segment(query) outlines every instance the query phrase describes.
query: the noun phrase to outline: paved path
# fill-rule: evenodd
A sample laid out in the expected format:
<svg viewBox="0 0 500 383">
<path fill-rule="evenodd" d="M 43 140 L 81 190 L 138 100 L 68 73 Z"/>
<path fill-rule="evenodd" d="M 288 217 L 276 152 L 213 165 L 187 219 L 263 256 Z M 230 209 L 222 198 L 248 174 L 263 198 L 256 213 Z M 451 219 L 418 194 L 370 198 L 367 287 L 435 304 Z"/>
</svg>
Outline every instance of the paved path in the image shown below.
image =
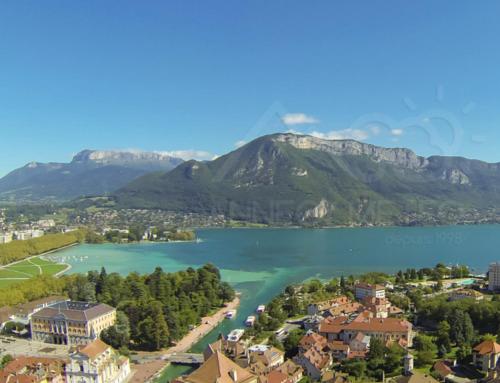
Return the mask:
<svg viewBox="0 0 500 383">
<path fill-rule="evenodd" d="M 9 354 L 13 356 L 22 356 L 20 355 L 29 356 L 46 357 L 61 358 L 67 358 L 68 354 L 68 346 L 64 345 L 58 345 L 50 344 L 7 336 L 0 336 L 0 354 Z"/>
</svg>

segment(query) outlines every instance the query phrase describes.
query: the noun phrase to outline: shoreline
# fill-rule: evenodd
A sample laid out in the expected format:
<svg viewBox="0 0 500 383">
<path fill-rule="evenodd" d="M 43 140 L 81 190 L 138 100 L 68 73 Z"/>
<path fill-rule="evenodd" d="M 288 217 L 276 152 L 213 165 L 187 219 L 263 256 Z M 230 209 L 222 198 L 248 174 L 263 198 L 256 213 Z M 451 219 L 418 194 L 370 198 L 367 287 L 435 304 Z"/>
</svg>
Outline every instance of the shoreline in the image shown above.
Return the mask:
<svg viewBox="0 0 500 383">
<path fill-rule="evenodd" d="M 41 258 L 46 260 L 48 259 L 42 258 L 49 254 L 64 250 L 66 249 L 81 244 L 77 242 L 72 244 L 66 245 L 60 248 L 54 249 L 40 254 L 34 255 L 30 255 L 29 257 L 18 260 L 5 265 L 0 265 L 0 270 L 11 266 L 37 257 L 41 257 Z M 69 268 L 65 269 L 65 271 L 71 269 L 71 265 L 64 263 L 53 262 L 57 264 L 69 266 Z"/>
<path fill-rule="evenodd" d="M 186 352 L 199 342 L 222 322 L 225 320 L 225 313 L 229 310 L 233 310 L 239 307 L 241 299 L 241 294 L 237 292 L 234 300 L 230 302 L 211 315 L 201 318 L 201 324 L 194 328 L 173 346 L 163 350 L 152 352 L 140 352 L 136 355 L 140 358 L 155 356 L 158 358 L 157 360 L 134 364 L 135 373 L 130 380 L 130 383 L 148 382 L 152 382 L 159 378 L 170 364 L 166 359 L 169 355 Z"/>
</svg>

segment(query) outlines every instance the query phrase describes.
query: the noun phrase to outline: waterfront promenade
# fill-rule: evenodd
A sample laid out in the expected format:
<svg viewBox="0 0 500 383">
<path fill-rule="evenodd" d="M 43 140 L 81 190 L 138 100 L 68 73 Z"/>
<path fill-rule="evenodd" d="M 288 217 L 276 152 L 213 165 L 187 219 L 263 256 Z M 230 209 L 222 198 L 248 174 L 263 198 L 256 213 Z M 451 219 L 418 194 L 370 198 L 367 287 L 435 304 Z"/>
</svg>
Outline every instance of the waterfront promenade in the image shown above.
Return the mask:
<svg viewBox="0 0 500 383">
<path fill-rule="evenodd" d="M 175 345 L 165 350 L 154 352 L 140 352 L 132 358 L 138 363 L 133 365 L 133 370 L 134 374 L 128 383 L 136 383 L 151 382 L 155 380 L 169 363 L 167 360 L 169 355 L 177 353 L 185 353 L 225 319 L 225 313 L 229 310 L 233 310 L 237 309 L 240 303 L 240 297 L 238 294 L 235 299 L 213 314 L 202 318 L 201 324 L 192 330 Z"/>
</svg>

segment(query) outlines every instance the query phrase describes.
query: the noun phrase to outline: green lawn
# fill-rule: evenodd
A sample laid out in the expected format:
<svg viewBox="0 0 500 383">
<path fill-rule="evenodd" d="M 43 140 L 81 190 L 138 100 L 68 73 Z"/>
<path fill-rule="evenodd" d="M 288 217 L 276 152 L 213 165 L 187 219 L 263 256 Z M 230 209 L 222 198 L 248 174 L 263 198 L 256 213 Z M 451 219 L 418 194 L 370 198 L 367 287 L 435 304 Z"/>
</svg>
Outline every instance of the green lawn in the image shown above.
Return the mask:
<svg viewBox="0 0 500 383">
<path fill-rule="evenodd" d="M 38 275 L 53 275 L 65 269 L 67 265 L 59 264 L 39 257 L 35 257 L 30 259 L 24 260 L 16 264 L 8 265 L 4 268 L 0 269 L 0 288 L 5 287 L 18 282 L 23 279 L 26 280 Z"/>
</svg>

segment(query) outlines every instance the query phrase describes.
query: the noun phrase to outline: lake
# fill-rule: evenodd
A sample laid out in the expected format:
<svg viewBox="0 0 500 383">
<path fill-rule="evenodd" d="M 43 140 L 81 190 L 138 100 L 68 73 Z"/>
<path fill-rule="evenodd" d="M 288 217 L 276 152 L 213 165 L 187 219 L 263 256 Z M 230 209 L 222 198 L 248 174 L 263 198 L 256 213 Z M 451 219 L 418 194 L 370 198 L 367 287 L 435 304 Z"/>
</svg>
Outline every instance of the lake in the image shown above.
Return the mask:
<svg viewBox="0 0 500 383">
<path fill-rule="evenodd" d="M 231 283 L 242 295 L 241 306 L 235 319 L 227 320 L 198 344 L 193 351 L 200 351 L 221 332 L 227 333 L 232 329 L 242 327 L 243 320 L 254 311 L 259 304 L 264 304 L 290 284 L 300 282 L 312 277 L 323 279 L 372 271 L 395 272 L 400 269 L 434 266 L 438 262 L 449 264 L 467 264 L 477 273 L 486 272 L 489 263 L 500 259 L 500 225 L 479 225 L 474 226 L 363 228 L 300 229 L 209 229 L 196 231 L 200 242 L 82 245 L 54 253 L 51 258 L 71 264 L 71 272 L 85 272 L 89 270 L 97 270 L 104 266 L 108 272 L 118 272 L 124 274 L 131 272 L 150 273 L 159 265 L 166 271 L 176 271 L 199 266 L 209 262 L 220 268 L 223 279 Z M 185 370 L 181 368 L 169 368 L 163 381 Z"/>
</svg>

